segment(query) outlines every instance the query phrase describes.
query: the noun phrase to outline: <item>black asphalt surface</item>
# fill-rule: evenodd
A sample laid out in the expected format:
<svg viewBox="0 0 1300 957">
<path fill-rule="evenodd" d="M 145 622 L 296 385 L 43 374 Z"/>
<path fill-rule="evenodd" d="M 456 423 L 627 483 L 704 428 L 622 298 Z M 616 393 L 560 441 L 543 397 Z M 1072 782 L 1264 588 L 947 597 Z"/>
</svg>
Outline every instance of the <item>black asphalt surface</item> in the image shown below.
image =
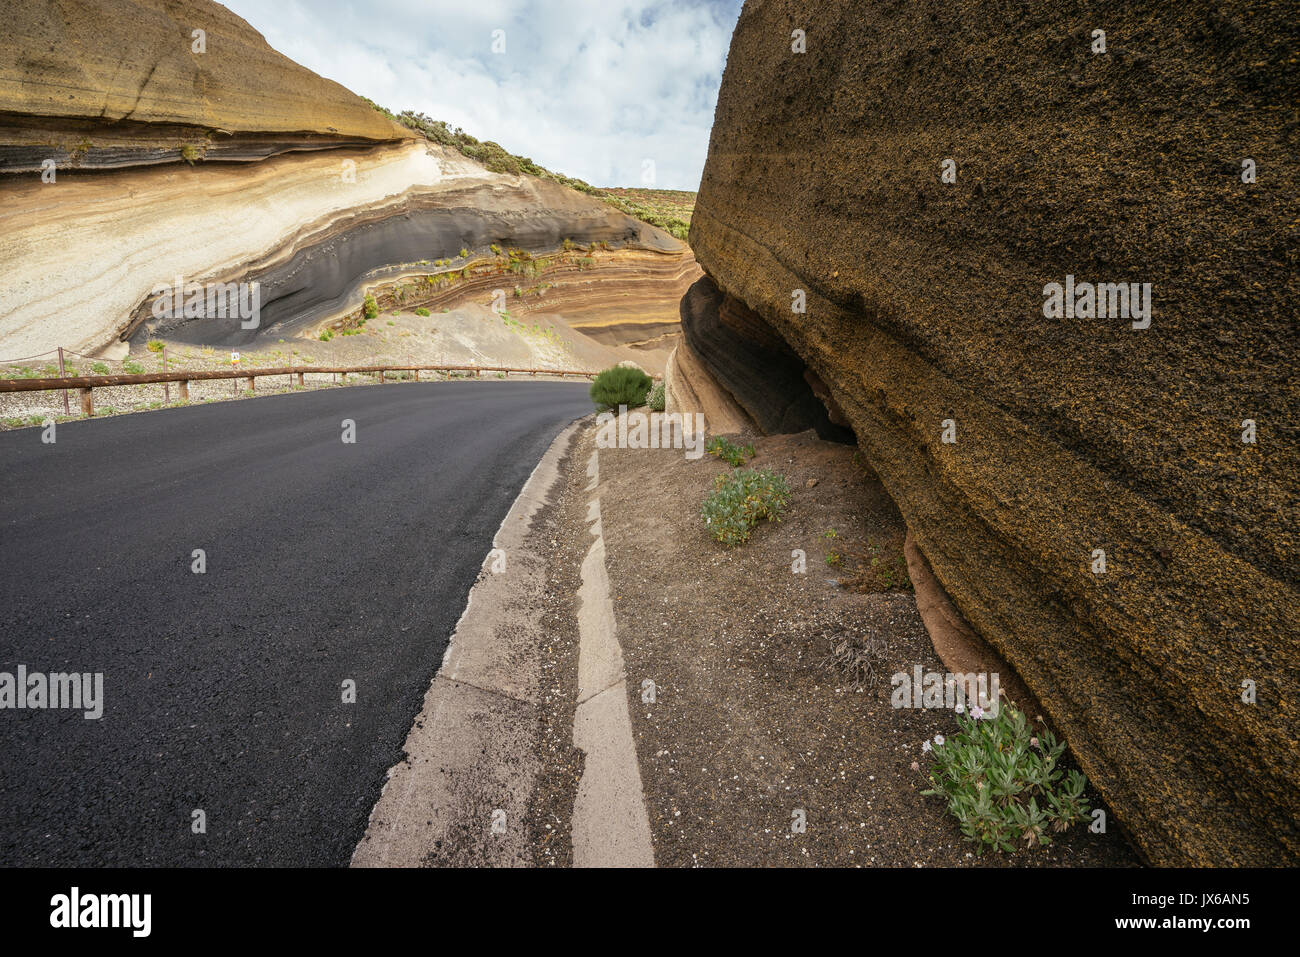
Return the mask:
<svg viewBox="0 0 1300 957">
<path fill-rule="evenodd" d="M 593 410 L 584 385 L 544 381 L 367 385 L 59 424 L 54 445 L 42 444 L 40 428 L 0 433 L 0 671 L 104 673 L 103 718 L 88 721 L 80 711 L 0 710 L 0 865 L 346 865 L 412 722 L 499 524 L 546 448 L 566 423 Z M 356 422 L 356 444 L 341 442 L 343 419 Z M 206 574 L 192 572 L 193 549 L 206 551 Z M 342 703 L 345 678 L 356 682 L 357 703 Z M 191 833 L 196 808 L 206 814 L 207 834 Z"/>
</svg>

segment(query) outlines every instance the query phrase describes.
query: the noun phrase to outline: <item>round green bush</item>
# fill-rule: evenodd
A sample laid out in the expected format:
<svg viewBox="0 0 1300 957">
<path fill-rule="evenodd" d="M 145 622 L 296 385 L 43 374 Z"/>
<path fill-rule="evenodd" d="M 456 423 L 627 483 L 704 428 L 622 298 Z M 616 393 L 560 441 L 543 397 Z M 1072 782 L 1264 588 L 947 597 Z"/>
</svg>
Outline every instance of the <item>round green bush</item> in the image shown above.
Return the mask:
<svg viewBox="0 0 1300 957">
<path fill-rule="evenodd" d="M 621 404 L 631 408 L 639 407 L 645 404 L 647 395 L 654 383 L 651 377 L 638 368 L 623 366 L 615 366 L 602 371 L 594 379 L 589 393 L 598 410 L 617 409 Z"/>
</svg>

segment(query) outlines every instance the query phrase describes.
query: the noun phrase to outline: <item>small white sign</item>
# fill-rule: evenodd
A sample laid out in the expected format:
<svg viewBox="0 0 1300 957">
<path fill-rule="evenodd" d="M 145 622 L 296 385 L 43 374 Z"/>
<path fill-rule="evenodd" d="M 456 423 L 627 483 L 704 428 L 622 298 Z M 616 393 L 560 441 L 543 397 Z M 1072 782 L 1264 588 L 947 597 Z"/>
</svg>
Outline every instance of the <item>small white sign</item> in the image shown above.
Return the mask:
<svg viewBox="0 0 1300 957">
<path fill-rule="evenodd" d="M 238 352 L 231 352 L 231 363 L 234 365 L 238 365 L 240 361 L 240 356 Z"/>
</svg>

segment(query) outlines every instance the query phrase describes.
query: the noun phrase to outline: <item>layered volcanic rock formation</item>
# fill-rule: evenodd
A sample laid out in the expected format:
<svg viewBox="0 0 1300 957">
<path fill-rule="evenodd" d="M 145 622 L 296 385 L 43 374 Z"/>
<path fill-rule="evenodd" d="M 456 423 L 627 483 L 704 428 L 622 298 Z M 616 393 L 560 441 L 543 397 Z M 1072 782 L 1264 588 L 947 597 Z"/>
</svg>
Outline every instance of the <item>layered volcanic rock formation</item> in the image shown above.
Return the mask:
<svg viewBox="0 0 1300 957">
<path fill-rule="evenodd" d="M 1300 860 L 1300 634 L 1295 623 L 1300 519 L 1296 311 L 1300 75 L 1295 68 L 1293 6 L 1277 3 L 1075 5 L 768 0 L 747 3 L 734 33 L 690 240 L 707 277 L 683 306 L 688 346 L 756 419 L 773 406 L 762 367 L 740 371 L 707 338 L 743 307 L 763 321 L 747 334 L 770 356 L 775 334 L 833 401 L 896 501 L 933 573 L 972 628 L 1015 668 L 1142 853 L 1155 864 L 1294 864 Z M 1151 318 L 1081 309 L 1070 318 L 1050 318 L 1049 283 L 1152 283 Z M 792 51 L 793 30 L 806 30 L 806 53 Z M 787 376 L 775 405 L 792 400 Z M 802 289 L 807 312 L 791 311 Z"/>
<path fill-rule="evenodd" d="M 175 161 L 185 156 L 219 159 L 258 159 L 281 151 L 411 138 L 411 134 L 338 84 L 323 79 L 273 50 L 251 26 L 221 5 L 203 0 L 56 0 L 6 5 L 4 30 L 0 35 L 0 172 L 40 170 L 43 161 L 53 158 L 59 167 L 106 168 Z"/>
<path fill-rule="evenodd" d="M 663 354 L 647 361 L 659 372 L 679 334 L 678 305 L 680 297 L 701 272 L 688 248 L 659 231 L 637 223 L 629 245 L 617 249 L 604 240 L 592 241 L 590 248 L 559 248 L 535 257 L 515 250 L 479 255 L 455 259 L 441 268 L 426 261 L 388 266 L 368 272 L 362 288 L 382 311 L 393 308 L 457 308 L 470 303 L 498 306 L 503 298 L 509 315 L 516 318 L 563 315 L 564 325 L 591 342 Z M 331 307 L 326 328 L 341 329 L 363 325 L 364 309 L 359 288 L 351 287 L 355 307 L 343 314 Z M 302 329 L 313 316 L 299 298 L 284 296 L 293 308 L 293 319 L 273 328 Z M 296 284 L 302 283 L 291 263 L 279 269 Z M 159 326 L 145 319 L 135 334 L 137 338 Z M 196 324 L 186 322 L 179 327 L 181 335 L 192 335 Z M 613 216 L 618 229 L 630 228 Z M 329 276 L 321 284 L 328 288 Z"/>
<path fill-rule="evenodd" d="M 519 286 L 522 295 L 511 301 L 510 312 L 524 315 L 540 312 L 562 312 L 571 326 L 599 342 L 650 348 L 665 339 L 674 339 L 682 332 L 678 315 L 680 298 L 702 273 L 689 248 L 677 243 L 674 248 L 662 248 L 646 238 L 629 248 L 611 251 L 596 248 L 580 258 L 593 260 L 589 266 L 575 268 L 571 264 L 555 272 L 545 272 Z"/>
<path fill-rule="evenodd" d="M 155 336 L 186 343 L 253 348 L 261 341 L 313 334 L 360 311 L 365 294 L 423 281 L 429 294 L 409 304 L 490 303 L 497 287 L 514 292 L 514 277 L 493 265 L 509 248 L 525 255 L 573 252 L 560 275 L 529 278 L 541 291 L 516 297 L 523 310 L 571 313 L 606 345 L 650 340 L 675 332 L 677 299 L 699 272 L 684 243 L 583 193 L 540 178 L 496 173 L 391 121 L 368 103 L 273 51 L 249 24 L 208 0 L 99 2 L 43 11 L 41 4 L 21 5 L 0 41 L 0 291 L 0 358 L 33 355 L 62 346 L 81 353 L 113 352 Z M 175 290 L 216 287 L 257 289 L 256 322 L 223 310 L 167 308 Z M 203 52 L 196 51 L 193 31 L 203 30 Z"/>
</svg>

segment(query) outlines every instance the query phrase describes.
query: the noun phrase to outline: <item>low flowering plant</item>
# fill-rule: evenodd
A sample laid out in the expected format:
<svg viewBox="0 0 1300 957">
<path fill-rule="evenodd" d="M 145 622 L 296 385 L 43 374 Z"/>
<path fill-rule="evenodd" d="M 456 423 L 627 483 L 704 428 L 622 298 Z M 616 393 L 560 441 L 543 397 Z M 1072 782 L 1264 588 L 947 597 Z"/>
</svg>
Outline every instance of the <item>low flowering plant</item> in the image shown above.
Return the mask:
<svg viewBox="0 0 1300 957">
<path fill-rule="evenodd" d="M 975 707 L 970 714 L 957 713 L 958 733 L 949 740 L 940 735 L 922 745 L 922 751 L 933 755 L 934 762 L 929 771 L 930 788 L 921 793 L 945 798 L 965 837 L 976 844 L 981 855 L 986 848 L 1013 853 L 1020 840 L 1028 847 L 1050 845 L 1052 834 L 1066 831 L 1073 823 L 1088 820 L 1090 808 L 1083 794 L 1088 780 L 1081 772 L 1059 767 L 1065 748 L 1045 726 L 1034 734 L 1026 717 L 1010 703 L 1003 702 L 994 717 Z"/>
</svg>

